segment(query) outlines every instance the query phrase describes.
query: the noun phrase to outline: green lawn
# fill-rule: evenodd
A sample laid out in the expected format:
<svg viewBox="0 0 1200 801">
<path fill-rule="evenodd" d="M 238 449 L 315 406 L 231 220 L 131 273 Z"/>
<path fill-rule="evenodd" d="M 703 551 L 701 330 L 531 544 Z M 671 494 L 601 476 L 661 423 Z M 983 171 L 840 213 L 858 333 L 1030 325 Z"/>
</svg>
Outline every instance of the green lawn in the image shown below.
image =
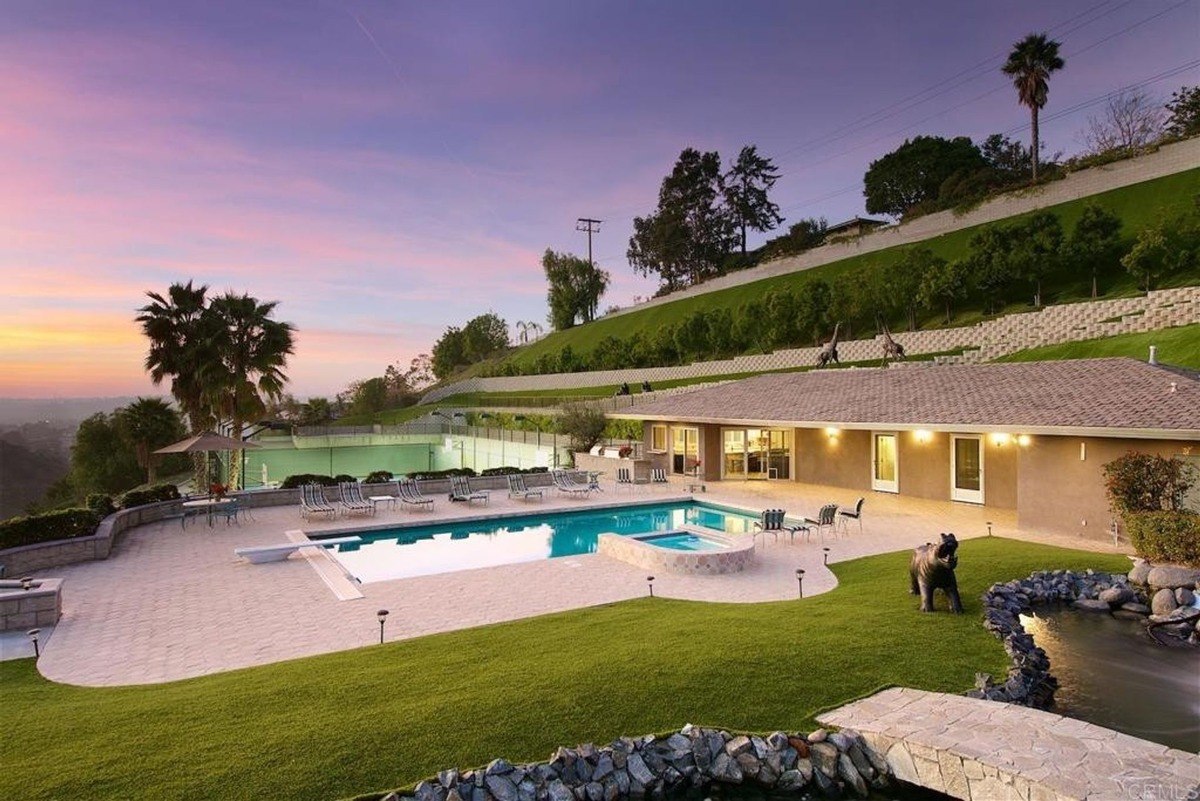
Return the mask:
<svg viewBox="0 0 1200 801">
<path fill-rule="evenodd" d="M 606 319 L 551 334 L 514 352 L 507 359 L 520 365 L 530 364 L 544 353 L 556 353 L 569 344 L 577 354 L 590 353 L 597 342 L 609 335 L 622 339 L 638 332 L 652 333 L 662 326 L 673 325 L 695 311 L 725 308 L 735 309 L 775 288 L 794 289 L 816 279 L 828 281 L 847 271 L 894 262 L 907 246 L 898 246 L 826 264 L 809 270 L 766 279 Z M 1200 175 L 1199 168 L 1046 208 L 1058 215 L 1066 233 L 1072 231 L 1085 205 L 1098 201 L 1124 220 L 1123 236 L 1130 238 L 1149 223 L 1191 207 Z M 1048 303 L 1088 299 L 1090 292 L 1089 276 L 1063 274 L 1051 277 L 1043 286 Z M 970 238 L 985 226 L 975 226 L 924 241 L 922 245 L 949 260 L 966 255 Z M 1133 278 L 1124 273 L 1103 277 L 1101 288 L 1107 298 L 1127 296 L 1138 292 Z M 978 303 L 970 302 L 959 309 L 952 325 L 970 325 L 982 319 Z M 1196 283 L 1197 275 L 1190 273 L 1169 278 L 1164 287 Z M 931 310 L 921 322 L 922 327 L 939 327 L 945 322 L 940 314 Z M 1009 305 L 1004 311 L 1024 310 L 1025 301 Z M 1005 219 L 1006 224 L 1028 215 Z M 471 375 L 478 367 L 459 377 Z"/>
<path fill-rule="evenodd" d="M 1002 362 L 1019 362 L 1126 356 L 1144 360 L 1148 358 L 1149 346 L 1156 345 L 1158 358 L 1161 363 L 1200 370 L 1200 324 L 1195 324 L 1151 332 L 1133 333 L 1102 338 L 1063 343 L 1020 351 L 996 360 Z"/>
<path fill-rule="evenodd" d="M 833 566 L 842 584 L 833 592 L 801 601 L 740 605 L 644 599 L 154 686 L 99 689 L 57 685 L 39 678 L 31 659 L 0 663 L 4 733 L 0 745 L 0 797 L 25 799 L 104 798 L 263 798 L 330 799 L 405 785 L 444 767 L 479 765 L 500 754 L 514 760 L 544 759 L 558 743 L 606 742 L 616 736 L 666 730 L 690 722 L 746 730 L 809 729 L 815 713 L 895 683 L 956 693 L 971 687 L 976 670 L 1000 673 L 1006 665 L 1002 647 L 981 627 L 981 593 L 990 584 L 1046 568 L 1125 570 L 1128 559 L 998 539 L 963 542 L 959 574 L 966 615 L 920 614 L 907 590 L 907 552 L 870 557 Z M 364 641 L 371 637 L 372 610 L 364 609 Z"/>
</svg>

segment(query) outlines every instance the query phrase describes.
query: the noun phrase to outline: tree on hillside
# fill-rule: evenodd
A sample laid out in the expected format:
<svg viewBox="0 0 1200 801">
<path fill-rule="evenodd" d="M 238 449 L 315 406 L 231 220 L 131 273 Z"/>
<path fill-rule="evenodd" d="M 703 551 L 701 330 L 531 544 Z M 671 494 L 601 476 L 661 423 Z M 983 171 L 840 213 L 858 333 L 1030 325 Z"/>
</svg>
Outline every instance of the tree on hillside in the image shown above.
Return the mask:
<svg viewBox="0 0 1200 801">
<path fill-rule="evenodd" d="M 433 346 L 431 354 L 432 358 L 432 370 L 435 376 L 440 380 L 444 379 L 452 374 L 459 368 L 469 363 L 465 354 L 465 342 L 462 329 L 451 325 L 443 333 Z"/>
<path fill-rule="evenodd" d="M 969 269 L 965 261 L 948 261 L 943 259 L 932 263 L 922 278 L 919 295 L 922 304 L 930 308 L 943 307 L 945 312 L 945 321 L 948 326 L 952 319 L 952 307 L 955 302 L 965 297 L 969 286 Z"/>
<path fill-rule="evenodd" d="M 1168 253 L 1167 238 L 1164 225 L 1161 221 L 1140 231 L 1132 249 L 1120 260 L 1128 272 L 1136 277 L 1141 288 L 1148 291 L 1152 288 L 1154 279 L 1162 275 L 1165 270 Z"/>
<path fill-rule="evenodd" d="M 1043 33 L 1029 35 L 1015 44 L 1001 70 L 1012 79 L 1018 94 L 1019 103 L 1030 109 L 1031 119 L 1031 172 L 1033 180 L 1037 181 L 1039 152 L 1039 113 L 1048 100 L 1048 79 L 1052 73 L 1063 68 L 1065 63 L 1059 54 L 1060 43 L 1050 39 Z"/>
<path fill-rule="evenodd" d="M 902 256 L 891 268 L 886 270 L 885 281 L 889 294 L 893 297 L 896 304 L 904 313 L 910 331 L 916 330 L 916 311 L 922 304 L 921 289 L 927 273 L 943 271 L 945 260 L 935 255 L 930 249 L 923 247 L 913 247 L 905 250 Z"/>
<path fill-rule="evenodd" d="M 77 501 L 92 493 L 119 494 L 141 484 L 142 473 L 134 450 L 123 437 L 115 414 L 98 413 L 82 421 L 76 432 L 74 445 L 71 450 L 71 468 L 69 476 L 69 482 Z"/>
<path fill-rule="evenodd" d="M 980 146 L 980 151 L 994 178 L 996 185 L 1001 186 L 1022 181 L 1031 170 L 1032 162 L 1031 150 L 1020 143 L 1012 140 L 1005 135 L 997 133 L 988 136 Z"/>
<path fill-rule="evenodd" d="M 784 219 L 779 213 L 779 207 L 769 200 L 769 193 L 779 176 L 776 167 L 770 159 L 759 155 L 756 146 L 749 145 L 742 148 L 737 159 L 724 176 L 722 182 L 725 204 L 731 212 L 740 232 L 741 251 L 743 255 L 747 252 L 746 229 L 764 232 L 775 229 Z"/>
<path fill-rule="evenodd" d="M 1163 109 L 1144 92 L 1135 90 L 1121 92 L 1109 98 L 1102 115 L 1090 117 L 1081 138 L 1092 155 L 1116 150 L 1136 151 L 1146 147 L 1156 141 L 1162 133 L 1164 118 Z"/>
<path fill-rule="evenodd" d="M 1176 92 L 1172 93 L 1171 99 L 1166 103 L 1165 107 L 1169 114 L 1165 126 L 1165 133 L 1174 137 L 1187 137 L 1200 134 L 1200 86 L 1185 86 Z"/>
<path fill-rule="evenodd" d="M 1085 206 L 1071 236 L 1065 246 L 1065 256 L 1077 269 L 1089 271 L 1091 278 L 1091 297 L 1095 299 L 1098 295 L 1097 272 L 1116 264 L 1119 258 L 1121 247 L 1120 231 L 1122 222 L 1120 218 L 1097 203 L 1091 202 Z"/>
<path fill-rule="evenodd" d="M 595 319 L 601 295 L 609 287 L 610 275 L 586 260 L 570 254 L 559 253 L 547 248 L 541 260 L 548 282 L 548 301 L 550 322 L 556 330 L 565 330 L 580 322 L 586 323 Z"/>
<path fill-rule="evenodd" d="M 763 255 L 764 260 L 798 254 L 821 245 L 825 240 L 828 224 L 825 218 L 805 218 L 789 226 L 787 233 L 769 240 L 764 244 Z"/>
<path fill-rule="evenodd" d="M 872 162 L 864 177 L 864 191 L 867 212 L 901 217 L 919 204 L 938 199 L 942 184 L 953 175 L 971 173 L 987 166 L 977 147 L 966 136 L 947 139 L 939 137 L 919 136 L 907 141 L 894 151 Z"/>
<path fill-rule="evenodd" d="M 1010 226 L 1007 238 L 1009 271 L 1012 275 L 1029 281 L 1034 286 L 1034 306 L 1040 308 L 1042 304 L 1042 281 L 1058 267 L 1062 252 L 1063 238 L 1061 226 L 1056 215 L 1048 212 L 1038 212 L 1024 220 Z"/>
<path fill-rule="evenodd" d="M 636 272 L 642 275 L 657 274 L 661 284 L 660 291 L 672 291 L 722 274 L 724 260 L 733 248 L 737 235 L 734 218 L 722 203 L 722 178 L 719 153 L 713 152 L 703 153 L 688 147 L 680 155 L 671 173 L 661 183 L 657 210 L 649 217 L 636 217 L 626 256 Z"/>
<path fill-rule="evenodd" d="M 496 353 L 509 347 L 510 343 L 507 322 L 493 312 L 489 312 L 471 319 L 463 326 L 464 354 L 471 364 L 488 358 Z"/>
<path fill-rule="evenodd" d="M 184 438 L 185 430 L 179 413 L 167 403 L 157 398 L 139 397 L 136 401 L 116 411 L 114 415 L 119 434 L 132 445 L 138 465 L 146 470 L 146 482 L 153 484 L 155 480 L 155 465 L 154 450 Z"/>
</svg>

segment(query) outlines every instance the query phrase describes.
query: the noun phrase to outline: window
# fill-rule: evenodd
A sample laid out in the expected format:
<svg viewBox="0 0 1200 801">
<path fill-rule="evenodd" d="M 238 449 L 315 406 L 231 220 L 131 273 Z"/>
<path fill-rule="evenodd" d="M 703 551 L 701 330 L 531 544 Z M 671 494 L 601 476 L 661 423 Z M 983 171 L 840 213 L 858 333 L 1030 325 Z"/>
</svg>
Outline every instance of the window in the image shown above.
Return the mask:
<svg viewBox="0 0 1200 801">
<path fill-rule="evenodd" d="M 667 425 L 656 424 L 651 426 L 651 435 L 650 450 L 657 452 L 666 452 L 667 448 Z"/>
</svg>

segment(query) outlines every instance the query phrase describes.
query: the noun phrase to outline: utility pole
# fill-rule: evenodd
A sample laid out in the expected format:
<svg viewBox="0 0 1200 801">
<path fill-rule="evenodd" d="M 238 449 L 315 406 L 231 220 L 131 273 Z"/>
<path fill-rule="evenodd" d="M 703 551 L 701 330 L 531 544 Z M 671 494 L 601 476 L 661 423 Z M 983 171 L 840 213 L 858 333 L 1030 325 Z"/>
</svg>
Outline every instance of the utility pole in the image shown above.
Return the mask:
<svg viewBox="0 0 1200 801">
<path fill-rule="evenodd" d="M 594 266 L 592 254 L 592 234 L 600 232 L 600 224 L 604 221 L 590 218 L 577 218 L 576 230 L 582 232 L 586 232 L 588 236 L 588 259 L 589 265 Z"/>
</svg>

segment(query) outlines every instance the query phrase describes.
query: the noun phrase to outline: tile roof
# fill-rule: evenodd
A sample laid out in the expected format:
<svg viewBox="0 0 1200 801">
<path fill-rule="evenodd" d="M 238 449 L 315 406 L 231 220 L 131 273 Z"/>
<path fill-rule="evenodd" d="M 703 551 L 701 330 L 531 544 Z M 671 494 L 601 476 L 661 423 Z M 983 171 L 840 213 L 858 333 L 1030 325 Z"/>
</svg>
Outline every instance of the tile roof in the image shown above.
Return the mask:
<svg viewBox="0 0 1200 801">
<path fill-rule="evenodd" d="M 1178 432 L 1200 440 L 1200 373 L 1126 358 L 1105 358 L 1065 361 L 975 365 L 911 366 L 896 368 L 841 369 L 763 375 L 650 402 L 612 416 L 635 419 L 653 419 L 853 426 L 953 427 L 966 426 L 988 429 L 1120 429 L 1129 432 Z"/>
</svg>

